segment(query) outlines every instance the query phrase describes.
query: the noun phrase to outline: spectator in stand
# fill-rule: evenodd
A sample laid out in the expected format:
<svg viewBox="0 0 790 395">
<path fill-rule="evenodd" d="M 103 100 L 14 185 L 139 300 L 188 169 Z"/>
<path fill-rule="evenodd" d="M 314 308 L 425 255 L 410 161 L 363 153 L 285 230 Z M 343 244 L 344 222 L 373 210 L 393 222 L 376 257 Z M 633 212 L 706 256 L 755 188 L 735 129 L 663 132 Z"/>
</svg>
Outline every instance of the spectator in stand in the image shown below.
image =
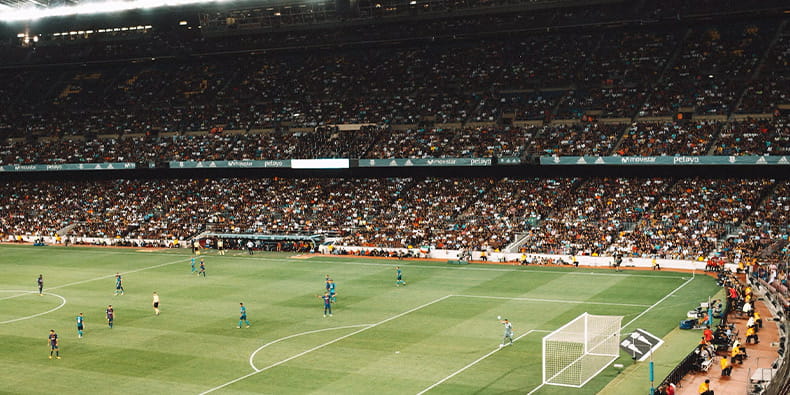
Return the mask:
<svg viewBox="0 0 790 395">
<path fill-rule="evenodd" d="M 732 365 L 729 360 L 727 356 L 726 355 L 721 357 L 720 363 L 721 369 L 721 375 L 724 376 L 730 376 L 732 371 Z"/>
<path fill-rule="evenodd" d="M 754 326 L 751 326 L 747 328 L 746 332 L 746 336 L 745 343 L 749 343 L 753 341 L 754 344 L 759 344 L 759 338 L 757 334 L 756 330 Z"/>
<path fill-rule="evenodd" d="M 698 394 L 703 395 L 712 395 L 715 393 L 711 390 L 710 385 L 710 381 L 711 380 L 707 379 L 699 385 L 698 390 Z"/>
</svg>

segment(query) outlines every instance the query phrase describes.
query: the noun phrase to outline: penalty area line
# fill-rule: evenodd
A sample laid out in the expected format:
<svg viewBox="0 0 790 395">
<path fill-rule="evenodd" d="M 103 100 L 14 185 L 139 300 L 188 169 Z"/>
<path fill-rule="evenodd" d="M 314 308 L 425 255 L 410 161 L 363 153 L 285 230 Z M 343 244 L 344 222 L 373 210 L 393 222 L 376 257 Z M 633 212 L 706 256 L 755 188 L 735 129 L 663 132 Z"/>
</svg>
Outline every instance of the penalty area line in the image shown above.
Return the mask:
<svg viewBox="0 0 790 395">
<path fill-rule="evenodd" d="M 638 319 L 653 309 L 661 303 L 673 295 L 688 284 L 695 279 L 695 277 L 691 277 L 682 284 L 663 297 L 652 305 L 650 306 L 630 321 L 621 327 L 621 331 L 629 326 Z"/>
<path fill-rule="evenodd" d="M 683 283 L 643 311 L 638 315 L 626 324 L 621 326 L 621 331 L 629 326 L 637 320 L 673 295 L 688 284 L 696 278 L 692 276 Z M 531 395 L 546 385 L 546 383 L 542 383 L 537 387 L 526 394 Z"/>
<path fill-rule="evenodd" d="M 614 306 L 641 307 L 650 307 L 649 305 L 643 304 L 632 304 L 626 303 L 604 302 L 584 301 L 553 299 L 532 298 L 520 297 L 505 297 L 481 295 L 453 295 L 453 296 L 470 298 L 494 299 L 519 301 L 538 302 L 558 303 L 577 304 L 609 305 Z"/>
<path fill-rule="evenodd" d="M 256 374 L 283 364 L 307 354 L 325 347 L 352 336 L 391 321 L 413 312 L 421 309 L 444 300 L 452 296 L 453 295 L 446 295 L 444 296 L 406 311 L 373 324 L 365 324 L 365 327 L 312 348 L 257 370 L 200 393 L 200 395 L 204 395 L 223 388 L 252 376 Z"/>
<path fill-rule="evenodd" d="M 421 395 L 427 392 L 450 379 L 470 368 L 478 363 L 483 360 L 497 352 L 502 350 L 503 348 L 499 347 L 482 356 L 476 360 L 470 363 L 435 383 L 416 394 Z M 544 330 L 530 330 L 514 339 L 514 342 L 534 332 L 551 332 Z"/>
</svg>

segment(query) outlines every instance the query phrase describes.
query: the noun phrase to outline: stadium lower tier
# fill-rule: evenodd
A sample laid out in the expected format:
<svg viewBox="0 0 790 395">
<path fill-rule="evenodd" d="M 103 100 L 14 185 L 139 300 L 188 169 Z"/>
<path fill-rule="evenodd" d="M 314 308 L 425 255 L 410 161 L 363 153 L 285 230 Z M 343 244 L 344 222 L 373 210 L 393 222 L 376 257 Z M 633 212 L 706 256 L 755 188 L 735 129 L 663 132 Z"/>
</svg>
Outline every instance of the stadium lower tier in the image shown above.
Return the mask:
<svg viewBox="0 0 790 395">
<path fill-rule="evenodd" d="M 715 255 L 734 261 L 744 257 L 787 258 L 790 209 L 790 182 L 764 179 L 581 178 L 531 179 L 476 179 L 396 178 L 379 179 L 309 178 L 215 179 L 10 182 L 0 186 L 0 234 L 5 241 L 16 235 L 60 236 L 74 240 L 97 236 L 122 242 L 130 239 L 186 240 L 203 232 L 277 234 L 325 234 L 342 236 L 337 246 L 404 247 L 497 252 L 505 250 L 530 254 L 610 255 L 618 250 L 631 256 L 676 259 L 703 259 Z"/>
</svg>

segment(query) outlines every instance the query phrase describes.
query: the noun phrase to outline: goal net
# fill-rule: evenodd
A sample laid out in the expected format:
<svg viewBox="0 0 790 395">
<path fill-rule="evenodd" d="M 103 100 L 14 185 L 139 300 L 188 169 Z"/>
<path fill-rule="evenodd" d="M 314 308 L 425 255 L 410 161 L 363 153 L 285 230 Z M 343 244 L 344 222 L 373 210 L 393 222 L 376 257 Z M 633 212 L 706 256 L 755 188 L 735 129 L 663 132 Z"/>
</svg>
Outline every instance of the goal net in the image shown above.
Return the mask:
<svg viewBox="0 0 790 395">
<path fill-rule="evenodd" d="M 576 387 L 581 387 L 598 374 L 619 356 L 620 327 L 623 316 L 606 316 L 584 313 L 567 324 L 544 337 L 542 344 L 543 384 Z"/>
</svg>

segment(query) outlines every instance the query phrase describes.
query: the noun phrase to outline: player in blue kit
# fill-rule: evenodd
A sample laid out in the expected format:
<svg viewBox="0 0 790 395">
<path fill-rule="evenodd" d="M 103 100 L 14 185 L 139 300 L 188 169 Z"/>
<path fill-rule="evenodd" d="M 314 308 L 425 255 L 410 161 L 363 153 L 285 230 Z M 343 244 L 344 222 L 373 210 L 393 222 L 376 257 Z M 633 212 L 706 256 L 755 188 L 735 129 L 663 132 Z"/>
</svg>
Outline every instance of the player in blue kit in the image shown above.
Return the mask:
<svg viewBox="0 0 790 395">
<path fill-rule="evenodd" d="M 40 296 L 43 296 L 43 287 L 44 283 L 43 280 L 43 276 L 41 273 L 37 279 L 37 284 Z"/>
<path fill-rule="evenodd" d="M 113 328 L 114 320 L 114 310 L 112 306 L 113 305 L 108 305 L 108 307 L 106 310 L 106 315 L 109 327 L 109 328 Z"/>
<path fill-rule="evenodd" d="M 205 264 L 203 260 L 201 257 L 199 269 L 198 276 L 202 275 L 205 279 L 206 276 L 206 273 Z"/>
<path fill-rule="evenodd" d="M 116 287 L 114 295 L 124 295 L 124 289 L 122 283 L 122 276 L 118 273 L 116 273 L 115 277 L 116 283 L 115 287 Z"/>
<path fill-rule="evenodd" d="M 57 359 L 62 359 L 59 355 L 59 343 L 58 336 L 53 329 L 51 329 L 48 338 L 48 343 L 50 347 L 50 352 L 49 359 L 53 359 L 53 352 Z"/>
<path fill-rule="evenodd" d="M 193 257 L 191 259 L 191 274 L 195 274 L 197 270 L 196 267 L 196 259 L 197 258 Z"/>
<path fill-rule="evenodd" d="M 406 283 L 402 278 L 402 271 L 398 265 L 396 268 L 396 286 L 398 287 L 401 285 L 406 285 Z"/>
<path fill-rule="evenodd" d="M 240 302 L 240 313 L 239 322 L 237 328 L 241 328 L 242 323 L 246 324 L 246 328 L 250 328 L 250 323 L 247 318 L 247 312 L 246 307 L 242 304 L 244 303 Z"/>
<path fill-rule="evenodd" d="M 317 297 L 323 300 L 324 304 L 324 317 L 326 317 L 328 313 L 330 317 L 331 315 L 332 317 L 332 310 L 331 305 L 332 301 L 331 297 L 327 291 L 323 296 L 321 295 L 317 295 Z"/>
<path fill-rule="evenodd" d="M 79 313 L 79 314 L 76 318 L 78 337 L 81 338 L 83 337 L 84 325 L 84 318 L 83 313 Z"/>
</svg>

